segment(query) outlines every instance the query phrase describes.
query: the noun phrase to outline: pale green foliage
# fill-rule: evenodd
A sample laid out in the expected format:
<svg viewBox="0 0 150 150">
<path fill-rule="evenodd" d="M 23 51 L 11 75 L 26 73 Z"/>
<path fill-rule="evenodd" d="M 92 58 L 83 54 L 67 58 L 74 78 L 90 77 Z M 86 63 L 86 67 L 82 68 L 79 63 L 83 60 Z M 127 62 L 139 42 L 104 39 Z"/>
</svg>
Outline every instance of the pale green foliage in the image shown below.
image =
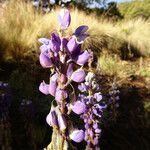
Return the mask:
<svg viewBox="0 0 150 150">
<path fill-rule="evenodd" d="M 124 17 L 129 19 L 137 17 L 142 17 L 146 19 L 148 19 L 150 16 L 150 0 L 134 0 L 134 1 L 122 3 L 118 5 L 119 7 L 119 9 L 122 15 L 123 13 Z"/>
</svg>

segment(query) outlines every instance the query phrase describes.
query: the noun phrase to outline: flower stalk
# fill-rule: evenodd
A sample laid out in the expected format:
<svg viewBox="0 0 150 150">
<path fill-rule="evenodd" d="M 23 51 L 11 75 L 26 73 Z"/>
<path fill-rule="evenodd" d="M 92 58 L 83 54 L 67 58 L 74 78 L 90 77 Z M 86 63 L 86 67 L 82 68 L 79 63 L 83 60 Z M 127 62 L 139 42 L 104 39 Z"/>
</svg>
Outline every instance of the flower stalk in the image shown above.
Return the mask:
<svg viewBox="0 0 150 150">
<path fill-rule="evenodd" d="M 82 142 L 84 139 L 87 143 L 87 148 L 92 149 L 98 149 L 100 133 L 101 133 L 100 122 L 103 112 L 106 107 L 105 103 L 102 100 L 102 96 L 99 90 L 99 86 L 96 80 L 94 72 L 92 70 L 93 52 L 89 50 L 82 50 L 82 44 L 89 35 L 87 33 L 88 27 L 84 25 L 78 27 L 73 34 L 69 36 L 65 36 L 65 32 L 69 26 L 71 22 L 71 18 L 70 13 L 67 9 L 62 9 L 58 17 L 58 21 L 60 26 L 59 33 L 55 32 L 51 32 L 51 38 L 42 38 L 38 40 L 43 44 L 40 48 L 41 53 L 39 57 L 40 63 L 43 68 L 49 68 L 51 71 L 50 77 L 50 81 L 47 85 L 44 81 L 40 84 L 39 89 L 43 94 L 47 95 L 51 95 L 55 98 L 54 105 L 51 105 L 51 110 L 46 119 L 47 123 L 53 128 L 52 140 L 50 144 L 47 148 L 47 150 L 59 150 L 76 149 L 70 144 L 71 140 L 77 143 Z M 71 110 L 78 115 L 83 119 L 85 125 L 85 131 L 74 127 L 73 126 L 69 117 Z M 84 67 L 85 65 L 89 67 L 88 72 Z"/>
</svg>

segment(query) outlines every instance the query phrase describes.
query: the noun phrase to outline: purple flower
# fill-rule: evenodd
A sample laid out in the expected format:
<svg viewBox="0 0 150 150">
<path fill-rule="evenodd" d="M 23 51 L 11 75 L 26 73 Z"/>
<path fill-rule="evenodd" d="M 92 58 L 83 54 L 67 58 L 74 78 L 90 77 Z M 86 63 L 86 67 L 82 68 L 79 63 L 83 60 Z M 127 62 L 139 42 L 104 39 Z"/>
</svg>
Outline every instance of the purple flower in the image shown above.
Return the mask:
<svg viewBox="0 0 150 150">
<path fill-rule="evenodd" d="M 68 97 L 68 95 L 66 91 L 67 90 L 60 89 L 59 86 L 56 90 L 55 98 L 57 102 L 60 102 Z"/>
<path fill-rule="evenodd" d="M 84 70 L 80 68 L 78 69 L 72 73 L 71 77 L 71 81 L 72 80 L 76 82 L 83 82 L 85 79 L 86 75 Z"/>
<path fill-rule="evenodd" d="M 95 133 L 99 133 L 97 134 L 101 133 L 101 129 L 97 128 L 96 130 L 95 128 Z"/>
<path fill-rule="evenodd" d="M 78 129 L 74 130 L 70 135 L 70 138 L 74 141 L 78 143 L 80 143 L 82 140 L 83 142 L 84 136 L 85 135 L 83 130 L 76 130 Z"/>
<path fill-rule="evenodd" d="M 96 102 L 100 102 L 102 100 L 102 96 L 100 92 L 97 93 L 95 93 L 94 96 L 94 98 L 98 101 Z"/>
<path fill-rule="evenodd" d="M 79 86 L 78 84 L 78 89 L 82 92 L 86 92 L 88 90 L 88 86 L 83 83 L 82 82 Z"/>
<path fill-rule="evenodd" d="M 76 51 L 79 51 L 78 46 L 80 45 L 76 42 L 76 38 L 74 37 L 70 37 L 72 38 L 68 41 L 67 46 L 67 50 L 72 54 L 76 53 Z"/>
<path fill-rule="evenodd" d="M 69 64 L 67 71 L 67 77 L 70 78 L 73 72 L 73 64 Z"/>
<path fill-rule="evenodd" d="M 56 72 L 52 77 L 51 75 L 49 89 L 49 93 L 53 96 L 55 96 L 57 86 L 57 82 L 58 74 Z"/>
<path fill-rule="evenodd" d="M 61 40 L 59 36 L 56 32 L 54 32 L 51 34 L 51 38 L 50 47 L 53 52 L 57 52 L 57 54 L 60 50 Z"/>
<path fill-rule="evenodd" d="M 49 84 L 47 84 L 43 81 L 40 85 L 39 88 L 40 92 L 41 92 L 46 95 L 50 94 L 49 93 Z"/>
<path fill-rule="evenodd" d="M 62 40 L 62 44 L 64 48 L 67 48 L 68 39 L 67 38 L 63 38 Z"/>
<path fill-rule="evenodd" d="M 86 49 L 84 52 L 83 52 L 77 57 L 76 62 L 77 64 L 82 65 L 83 65 L 88 62 L 88 60 L 90 56 L 90 55 Z"/>
<path fill-rule="evenodd" d="M 80 26 L 76 29 L 74 34 L 77 38 L 79 42 L 81 42 L 85 40 L 89 35 L 90 34 L 86 34 L 87 29 L 88 31 L 88 26 L 87 26 L 84 25 Z"/>
<path fill-rule="evenodd" d="M 40 48 L 40 52 L 42 53 L 46 52 L 47 53 L 50 49 L 50 45 L 47 45 L 43 44 Z"/>
<path fill-rule="evenodd" d="M 48 68 L 52 67 L 53 64 L 51 58 L 49 58 L 47 53 L 46 52 L 42 52 L 39 57 L 40 61 L 40 65 L 41 64 L 43 68 Z"/>
<path fill-rule="evenodd" d="M 99 139 L 100 138 L 96 137 L 94 139 L 94 145 L 98 145 L 99 141 Z"/>
<path fill-rule="evenodd" d="M 54 106 L 52 105 L 50 113 L 47 115 L 46 120 L 46 121 L 50 126 L 55 127 L 57 128 L 58 126 L 58 122 L 57 117 Z"/>
<path fill-rule="evenodd" d="M 77 101 L 73 104 L 72 108 L 73 112 L 79 115 L 80 114 L 84 113 L 85 109 L 86 109 L 86 105 L 82 102 L 81 101 Z"/>
<path fill-rule="evenodd" d="M 45 45 L 49 45 L 50 41 L 50 39 L 44 38 L 40 38 L 38 41 Z"/>
<path fill-rule="evenodd" d="M 68 28 L 70 24 L 71 20 L 71 18 L 69 10 L 65 9 L 62 9 L 60 12 L 59 16 L 58 17 L 58 21 L 61 28 L 62 30 L 63 28 L 63 30 Z"/>
</svg>

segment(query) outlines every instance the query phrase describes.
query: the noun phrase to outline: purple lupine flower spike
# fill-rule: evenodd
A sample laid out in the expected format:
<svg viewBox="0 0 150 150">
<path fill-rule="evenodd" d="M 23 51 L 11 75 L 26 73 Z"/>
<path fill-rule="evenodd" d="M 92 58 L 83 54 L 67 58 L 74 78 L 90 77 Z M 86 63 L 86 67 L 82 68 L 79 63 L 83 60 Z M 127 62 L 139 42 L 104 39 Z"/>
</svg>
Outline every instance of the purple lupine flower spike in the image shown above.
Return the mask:
<svg viewBox="0 0 150 150">
<path fill-rule="evenodd" d="M 61 28 L 63 30 L 68 28 L 70 24 L 71 20 L 71 18 L 69 10 L 65 9 L 62 9 L 60 12 L 60 13 L 58 17 L 58 21 Z"/>
<path fill-rule="evenodd" d="M 86 85 L 84 84 L 86 83 L 80 83 L 82 84 L 78 85 L 78 89 L 82 92 L 84 92 L 88 90 L 88 86 Z"/>
<path fill-rule="evenodd" d="M 85 109 L 86 109 L 86 105 L 82 102 L 80 101 L 76 101 L 72 106 L 72 108 L 73 112 L 79 115 L 80 114 L 84 113 Z"/>
<path fill-rule="evenodd" d="M 79 143 L 83 141 L 84 137 L 84 135 L 85 135 L 83 130 L 76 130 L 78 129 L 74 130 L 70 135 L 70 138 L 75 142 Z"/>
<path fill-rule="evenodd" d="M 48 91 L 49 87 L 49 84 L 46 84 L 44 81 L 40 84 L 39 89 L 43 94 L 48 95 L 49 93 L 49 89 Z"/>
<path fill-rule="evenodd" d="M 76 82 L 83 82 L 85 79 L 86 75 L 84 70 L 80 68 L 78 69 L 72 73 L 71 77 L 71 81 L 72 80 Z"/>
<path fill-rule="evenodd" d="M 43 52 L 42 52 L 39 57 L 40 61 L 40 65 L 41 64 L 43 68 L 48 68 L 52 67 L 53 64 L 51 58 L 49 58 L 47 53 Z"/>
</svg>

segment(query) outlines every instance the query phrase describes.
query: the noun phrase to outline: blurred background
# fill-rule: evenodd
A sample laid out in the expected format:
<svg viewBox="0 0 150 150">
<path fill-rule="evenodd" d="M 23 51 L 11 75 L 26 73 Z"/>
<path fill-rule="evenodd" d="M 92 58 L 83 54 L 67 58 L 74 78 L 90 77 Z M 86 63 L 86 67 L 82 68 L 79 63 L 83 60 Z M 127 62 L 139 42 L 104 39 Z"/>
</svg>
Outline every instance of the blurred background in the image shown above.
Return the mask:
<svg viewBox="0 0 150 150">
<path fill-rule="evenodd" d="M 83 48 L 87 48 L 93 50 L 95 57 L 96 70 L 100 70 L 99 75 L 100 78 L 99 83 L 101 86 L 102 93 L 105 99 L 112 84 L 114 77 L 116 77 L 117 86 L 120 91 L 120 98 L 118 111 L 115 119 L 110 118 L 107 112 L 104 118 L 102 128 L 103 130 L 100 145 L 102 150 L 150 150 L 150 134 L 147 133 L 150 131 L 150 0 L 113 0 L 115 1 L 107 0 L 43 0 L 0 0 L 0 89 L 0 149 L 5 150 L 40 150 L 47 146 L 51 139 L 51 128 L 47 125 L 45 120 L 50 108 L 52 97 L 43 95 L 38 89 L 40 83 L 44 80 L 48 82 L 50 70 L 43 69 L 40 65 L 38 60 L 40 43 L 38 42 L 38 38 L 43 37 L 50 37 L 50 32 L 58 29 L 57 16 L 61 7 L 67 7 L 71 12 L 72 21 L 67 33 L 71 35 L 76 28 L 80 25 L 88 25 L 90 37 L 86 39 Z M 83 149 L 85 142 L 76 145 L 79 150 Z"/>
</svg>

